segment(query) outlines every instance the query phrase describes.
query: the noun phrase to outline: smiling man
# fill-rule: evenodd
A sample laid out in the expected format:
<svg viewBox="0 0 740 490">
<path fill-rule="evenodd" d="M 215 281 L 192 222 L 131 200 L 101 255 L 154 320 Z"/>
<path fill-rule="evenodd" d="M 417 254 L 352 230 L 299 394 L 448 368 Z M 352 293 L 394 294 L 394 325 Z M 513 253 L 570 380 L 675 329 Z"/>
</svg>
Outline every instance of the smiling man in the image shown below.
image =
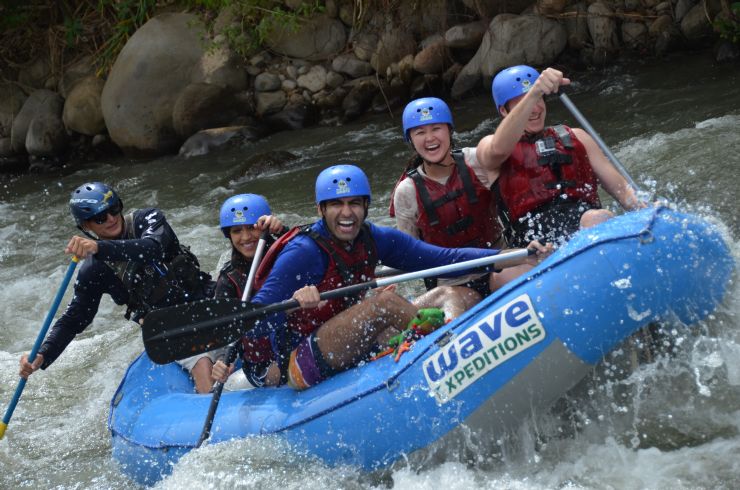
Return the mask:
<svg viewBox="0 0 740 490">
<path fill-rule="evenodd" d="M 32 365 L 24 353 L 20 361 L 20 375 L 25 378 L 40 368 L 45 369 L 61 354 L 77 334 L 81 333 L 95 318 L 103 294 L 109 294 L 116 304 L 127 306 L 126 318 L 138 322 L 152 309 L 205 298 L 211 294 L 213 283 L 209 275 L 200 271 L 197 259 L 187 248 L 181 245 L 162 212 L 155 208 L 136 210 L 124 216 L 122 200 L 109 185 L 99 182 L 84 183 L 73 191 L 69 203 L 71 213 L 78 227 L 86 237 L 72 236 L 64 252 L 85 259 L 80 266 L 74 288 L 74 295 L 64 314 L 55 322 Z"/>
<path fill-rule="evenodd" d="M 494 134 L 484 137 L 477 146 L 477 158 L 495 182 L 492 189 L 496 198 L 498 211 L 510 245 L 521 246 L 534 238 L 558 243 L 581 228 L 591 226 L 612 216 L 611 212 L 602 209 L 597 190 L 599 184 L 627 210 L 643 206 L 625 179 L 611 164 L 590 135 L 580 128 L 570 128 L 563 125 L 545 126 L 546 106 L 543 96 L 557 92 L 561 86 L 569 85 L 571 81 L 556 69 L 548 68 L 540 74 L 530 66 L 520 65 L 502 70 L 493 80 L 492 91 L 496 107 L 503 119 Z"/>
<path fill-rule="evenodd" d="M 319 302 L 320 292 L 372 280 L 376 265 L 380 264 L 407 271 L 414 271 L 494 255 L 499 250 L 468 248 L 444 248 L 428 244 L 395 229 L 373 225 L 366 220 L 372 196 L 368 179 L 361 169 L 353 165 L 338 165 L 326 169 L 318 176 L 315 187 L 317 210 L 321 219 L 313 224 L 290 232 L 277 241 L 264 258 L 257 275 L 258 292 L 251 301 L 261 304 L 275 303 L 294 297 L 302 307 L 288 314 L 276 313 L 257 323 L 254 329 L 272 331 L 275 365 L 267 374 L 264 385 L 272 386 L 288 382 L 296 389 L 305 389 L 362 361 L 383 339 L 403 329 L 421 307 L 440 307 L 452 318 L 474 304 L 475 300 L 443 287 L 430 291 L 412 303 L 396 294 L 391 286 L 368 296 L 360 295 Z M 524 261 L 536 262 L 535 256 L 510 262 L 515 265 Z M 549 249 L 537 244 L 539 253 L 547 253 Z"/>
</svg>

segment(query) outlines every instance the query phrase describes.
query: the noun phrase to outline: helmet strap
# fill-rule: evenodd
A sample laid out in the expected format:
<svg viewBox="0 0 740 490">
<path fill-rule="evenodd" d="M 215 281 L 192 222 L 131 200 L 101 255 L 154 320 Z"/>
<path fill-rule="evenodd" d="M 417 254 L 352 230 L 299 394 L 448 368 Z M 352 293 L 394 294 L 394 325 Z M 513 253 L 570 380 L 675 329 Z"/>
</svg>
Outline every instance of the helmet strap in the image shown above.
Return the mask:
<svg viewBox="0 0 740 490">
<path fill-rule="evenodd" d="M 95 234 L 87 230 L 80 225 L 77 225 L 77 228 L 85 235 L 89 238 L 97 241 L 100 239 Z"/>
</svg>

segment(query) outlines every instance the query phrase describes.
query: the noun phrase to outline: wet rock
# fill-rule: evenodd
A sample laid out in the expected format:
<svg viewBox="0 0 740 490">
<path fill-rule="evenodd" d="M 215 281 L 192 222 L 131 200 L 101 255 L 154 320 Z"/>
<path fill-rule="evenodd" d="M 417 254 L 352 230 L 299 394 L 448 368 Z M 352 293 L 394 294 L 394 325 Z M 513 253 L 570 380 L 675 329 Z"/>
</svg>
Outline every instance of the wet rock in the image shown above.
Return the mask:
<svg viewBox="0 0 740 490">
<path fill-rule="evenodd" d="M 391 63 L 397 62 L 405 56 L 409 54 L 414 54 L 416 50 L 416 43 L 411 33 L 403 29 L 394 29 L 383 34 L 372 56 L 370 62 L 377 73 L 384 74 Z"/>
<path fill-rule="evenodd" d="M 28 172 L 34 174 L 41 174 L 56 173 L 61 170 L 63 163 L 62 159 L 58 157 L 35 156 L 31 155 L 28 159 Z"/>
<path fill-rule="evenodd" d="M 423 74 L 438 74 L 443 72 L 451 63 L 451 59 L 443 37 L 438 35 L 430 42 L 428 42 L 424 48 L 415 55 L 413 67 L 416 71 Z"/>
<path fill-rule="evenodd" d="M 102 112 L 101 100 L 101 96 L 105 81 L 94 76 L 89 76 L 78 81 L 71 90 L 64 104 L 62 119 L 67 128 L 78 133 L 91 136 L 100 133 L 105 130 L 105 123 Z"/>
<path fill-rule="evenodd" d="M 254 88 L 256 92 L 271 92 L 277 90 L 281 87 L 281 81 L 278 75 L 273 73 L 267 72 L 263 72 L 256 76 L 254 83 Z"/>
<path fill-rule="evenodd" d="M 696 0 L 677 0 L 675 8 L 675 14 L 674 14 L 676 22 L 680 23 L 681 21 L 686 15 L 696 4 Z"/>
<path fill-rule="evenodd" d="M 27 98 L 26 94 L 17 84 L 10 82 L 0 82 L 0 137 L 5 136 L 10 136 L 13 120 L 20 111 L 24 104 Z"/>
<path fill-rule="evenodd" d="M 353 40 L 353 52 L 357 59 L 368 62 L 371 60 L 372 56 L 376 49 L 379 41 L 379 36 L 373 32 L 360 32 Z"/>
<path fill-rule="evenodd" d="M 278 112 L 285 106 L 287 99 L 285 92 L 279 90 L 272 92 L 260 92 L 255 94 L 257 115 L 263 116 Z"/>
<path fill-rule="evenodd" d="M 26 150 L 30 155 L 40 157 L 55 157 L 63 153 L 67 147 L 69 139 L 60 115 L 44 114 L 37 116 L 30 122 L 26 136 L 25 144 Z"/>
<path fill-rule="evenodd" d="M 689 42 L 695 45 L 701 45 L 703 41 L 708 40 L 712 33 L 712 26 L 707 19 L 703 5 L 696 5 L 685 15 L 680 24 L 681 31 Z"/>
<path fill-rule="evenodd" d="M 281 111 L 270 115 L 264 118 L 264 121 L 272 131 L 294 130 L 299 129 L 313 125 L 316 121 L 317 117 L 317 112 L 315 106 L 302 100 L 298 101 L 289 101 Z"/>
<path fill-rule="evenodd" d="M 313 93 L 319 92 L 321 90 L 326 87 L 327 79 L 327 70 L 321 65 L 316 65 L 311 67 L 307 73 L 298 77 L 297 80 L 298 86 L 306 89 Z"/>
<path fill-rule="evenodd" d="M 622 36 L 623 41 L 626 47 L 635 50 L 641 50 L 647 46 L 648 40 L 648 28 L 643 22 L 623 22 L 621 26 Z"/>
<path fill-rule="evenodd" d="M 278 170 L 287 166 L 298 159 L 298 156 L 287 151 L 278 150 L 257 154 L 250 157 L 239 167 L 239 176 L 246 177 L 252 177 L 268 171 Z"/>
<path fill-rule="evenodd" d="M 478 21 L 454 26 L 447 30 L 444 37 L 446 45 L 450 48 L 475 49 L 479 46 L 484 35 L 487 29 L 487 24 L 482 21 Z"/>
<path fill-rule="evenodd" d="M 337 72 L 346 74 L 353 78 L 358 78 L 369 75 L 374 71 L 370 63 L 359 59 L 353 54 L 349 53 L 337 56 L 332 62 L 332 69 Z"/>
<path fill-rule="evenodd" d="M 179 150 L 179 155 L 186 158 L 205 155 L 217 150 L 233 147 L 243 146 L 245 143 L 255 141 L 260 138 L 261 132 L 253 127 L 243 126 L 234 126 L 232 127 L 214 128 L 202 130 L 188 138 Z"/>
<path fill-rule="evenodd" d="M 604 2 L 598 1 L 588 6 L 588 25 L 590 34 L 593 41 L 594 53 L 613 53 L 619 50 L 619 40 L 616 21 L 613 16 L 613 11 Z"/>
<path fill-rule="evenodd" d="M 361 80 L 353 86 L 342 102 L 342 108 L 346 119 L 349 120 L 356 118 L 363 114 L 371 104 L 373 98 L 377 92 L 378 88 L 374 81 L 368 80 Z"/>
<path fill-rule="evenodd" d="M 721 40 L 718 44 L 715 49 L 715 60 L 720 63 L 726 63 L 735 61 L 740 60 L 740 46 L 737 45 L 726 40 Z"/>
<path fill-rule="evenodd" d="M 581 2 L 566 8 L 564 12 L 568 15 L 565 19 L 565 26 L 568 37 L 568 46 L 572 49 L 579 50 L 590 43 L 590 35 L 587 20 L 588 15 L 585 3 Z"/>
<path fill-rule="evenodd" d="M 192 83 L 182 90 L 175 103 L 172 112 L 172 125 L 178 136 L 184 140 L 201 129 L 224 127 L 231 124 L 234 119 L 248 112 L 249 108 L 231 89 L 221 86 L 205 83 Z"/>
<path fill-rule="evenodd" d="M 26 152 L 26 138 L 29 126 L 34 118 L 45 116 L 52 116 L 56 118 L 61 119 L 63 109 L 64 101 L 57 93 L 44 89 L 40 89 L 31 93 L 24 103 L 20 111 L 14 119 L 11 130 L 11 141 L 13 152 L 17 154 L 21 154 Z"/>
<path fill-rule="evenodd" d="M 276 52 L 292 58 L 315 61 L 328 59 L 340 52 L 345 47 L 346 39 L 346 33 L 342 22 L 324 15 L 318 15 L 300 24 L 296 32 L 289 26 L 276 21 L 272 25 L 265 40 L 266 45 Z"/>
<path fill-rule="evenodd" d="M 241 91 L 246 89 L 248 84 L 247 75 L 242 63 L 242 58 L 232 50 L 226 46 L 225 41 L 213 49 L 209 49 L 203 53 L 198 66 L 200 73 L 197 77 L 200 81 L 214 85 L 218 85 L 229 88 L 234 91 Z"/>
</svg>

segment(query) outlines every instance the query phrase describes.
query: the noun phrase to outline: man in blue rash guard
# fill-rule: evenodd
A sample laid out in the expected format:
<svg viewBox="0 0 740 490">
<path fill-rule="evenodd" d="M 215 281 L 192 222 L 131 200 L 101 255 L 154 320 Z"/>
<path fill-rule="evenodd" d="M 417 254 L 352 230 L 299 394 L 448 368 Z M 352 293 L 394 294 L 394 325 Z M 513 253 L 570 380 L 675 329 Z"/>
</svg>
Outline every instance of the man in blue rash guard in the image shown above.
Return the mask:
<svg viewBox="0 0 740 490">
<path fill-rule="evenodd" d="M 259 304 L 272 304 L 294 297 L 302 307 L 288 313 L 275 313 L 259 321 L 246 336 L 272 333 L 274 360 L 265 378 L 265 386 L 274 386 L 287 382 L 296 389 L 305 389 L 357 364 L 378 344 L 407 325 L 419 308 L 455 303 L 460 312 L 475 303 L 468 298 L 448 296 L 452 288 L 435 288 L 411 303 L 395 293 L 392 286 L 370 295 L 319 301 L 319 292 L 372 280 L 377 263 L 409 272 L 494 255 L 498 250 L 465 248 L 452 249 L 439 247 L 423 242 L 395 229 L 373 225 L 365 221 L 371 197 L 369 182 L 363 171 L 354 165 L 338 165 L 322 171 L 316 182 L 316 202 L 322 219 L 309 226 L 287 233 L 271 247 L 260 266 L 255 285 L 259 289 L 252 301 Z M 540 257 L 553 250 L 538 243 L 532 243 Z M 536 263 L 538 257 L 510 260 L 505 266 L 517 265 L 525 261 Z M 218 377 L 225 366 L 217 364 L 213 375 Z"/>
<path fill-rule="evenodd" d="M 81 333 L 94 319 L 103 294 L 109 294 L 116 304 L 127 306 L 126 318 L 138 323 L 152 309 L 205 298 L 212 294 L 213 283 L 209 275 L 201 271 L 196 257 L 185 247 L 181 245 L 161 210 L 154 208 L 135 210 L 124 217 L 122 201 L 112 188 L 102 182 L 90 182 L 82 185 L 73 191 L 70 201 L 70 209 L 79 229 L 88 237 L 72 236 L 64 252 L 85 260 L 81 263 L 74 287 L 74 295 L 64 314 L 55 322 L 32 364 L 28 362 L 28 357 L 25 353 L 20 360 L 20 374 L 24 379 L 40 368 L 45 369 L 60 355 L 77 334 Z"/>
</svg>

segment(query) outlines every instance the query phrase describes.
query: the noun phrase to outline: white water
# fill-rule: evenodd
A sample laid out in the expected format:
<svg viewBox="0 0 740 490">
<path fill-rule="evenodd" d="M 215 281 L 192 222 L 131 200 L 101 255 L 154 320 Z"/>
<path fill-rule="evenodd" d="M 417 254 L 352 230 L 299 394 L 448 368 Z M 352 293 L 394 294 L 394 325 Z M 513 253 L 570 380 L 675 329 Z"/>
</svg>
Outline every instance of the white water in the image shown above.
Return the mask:
<svg viewBox="0 0 740 490">
<path fill-rule="evenodd" d="M 546 489 L 739 488 L 740 484 L 740 293 L 736 276 L 724 304 L 709 320 L 690 329 L 676 325 L 671 336 L 677 352 L 631 371 L 629 348 L 616 353 L 551 410 L 538 412 L 493 448 L 468 447 L 465 452 L 436 453 L 412 468 L 402 461 L 385 472 L 367 474 L 353 468 L 331 468 L 293 452 L 278 440 L 261 438 L 206 447 L 188 454 L 158 488 L 253 488 L 308 489 L 345 488 Z M 397 122 L 384 118 L 339 128 L 319 128 L 274 136 L 252 148 L 251 153 L 283 148 L 301 156 L 296 165 L 251 179 L 239 178 L 237 170 L 244 156 L 237 153 L 188 160 L 165 158 L 154 162 L 85 165 L 66 176 L 23 176 L 0 188 L 0 333 L 0 410 L 4 411 L 17 385 L 17 358 L 31 347 L 69 262 L 62 249 L 74 229 L 66 210 L 69 191 L 84 180 L 108 180 L 118 188 L 128 208 L 151 205 L 163 207 L 183 243 L 190 244 L 207 269 L 214 269 L 226 242 L 215 226 L 220 201 L 234 192 L 263 192 L 288 225 L 312 220 L 312 180 L 324 165 L 352 161 L 366 168 L 375 191 L 370 219 L 389 225 L 386 208 L 392 186 L 407 155 Z M 685 69 L 668 81 L 663 75 L 668 67 L 617 68 L 588 74 L 571 97 L 642 187 L 718 223 L 740 264 L 738 203 L 740 172 L 740 73 L 738 68 L 712 67 L 698 59 L 688 58 Z M 131 488 L 111 459 L 106 421 L 110 400 L 123 373 L 142 348 L 137 327 L 123 319 L 121 309 L 105 298 L 95 321 L 48 370 L 32 376 L 0 445 L 0 488 Z M 487 96 L 454 105 L 459 143 L 469 144 L 494 129 Z M 549 105 L 552 120 L 569 120 L 554 100 Z"/>
</svg>

